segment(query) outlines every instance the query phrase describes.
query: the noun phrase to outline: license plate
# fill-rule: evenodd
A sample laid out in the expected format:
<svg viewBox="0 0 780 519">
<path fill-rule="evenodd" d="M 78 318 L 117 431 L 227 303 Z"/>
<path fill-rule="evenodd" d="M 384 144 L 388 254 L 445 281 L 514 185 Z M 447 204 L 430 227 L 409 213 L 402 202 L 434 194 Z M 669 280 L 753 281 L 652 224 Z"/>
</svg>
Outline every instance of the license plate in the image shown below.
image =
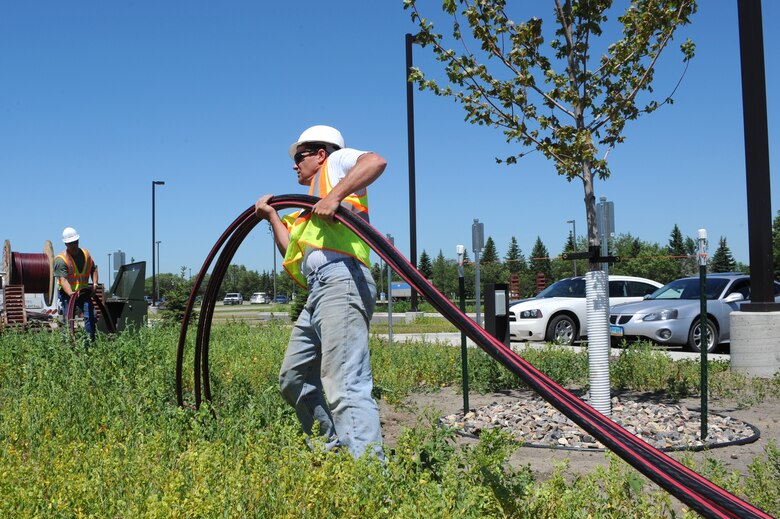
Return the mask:
<svg viewBox="0 0 780 519">
<path fill-rule="evenodd" d="M 624 336 L 624 331 L 622 326 L 610 325 L 610 334 L 611 336 L 622 337 Z"/>
</svg>

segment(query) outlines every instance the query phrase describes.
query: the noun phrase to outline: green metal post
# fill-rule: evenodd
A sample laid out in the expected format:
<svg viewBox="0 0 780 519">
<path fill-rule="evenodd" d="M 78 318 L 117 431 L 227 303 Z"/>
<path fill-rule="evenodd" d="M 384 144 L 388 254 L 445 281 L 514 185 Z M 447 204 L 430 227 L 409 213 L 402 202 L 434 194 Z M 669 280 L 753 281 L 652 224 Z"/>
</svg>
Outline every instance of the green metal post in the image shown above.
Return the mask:
<svg viewBox="0 0 780 519">
<path fill-rule="evenodd" d="M 464 415 L 469 412 L 469 394 L 468 371 L 467 348 L 466 332 L 461 332 L 461 349 L 462 371 L 463 401 Z M 460 276 L 459 281 L 460 307 L 461 311 L 465 313 L 466 309 L 465 302 L 465 286 L 464 277 Z"/>
<path fill-rule="evenodd" d="M 709 336 L 707 324 L 707 308 L 706 285 L 706 266 L 700 266 L 700 295 L 701 311 L 700 315 L 701 345 L 701 438 L 703 442 L 706 438 L 708 433 L 707 427 L 708 401 L 707 395 L 708 391 L 708 346 Z"/>
<path fill-rule="evenodd" d="M 468 413 L 470 409 L 468 395 L 469 393 L 468 378 L 467 341 L 465 332 L 461 331 L 461 349 L 462 371 L 463 403 L 464 415 Z M 465 291 L 464 268 L 463 264 L 465 253 L 465 245 L 456 245 L 456 251 L 458 262 L 459 287 L 460 309 L 465 315 L 466 310 L 465 295 Z"/>
<path fill-rule="evenodd" d="M 709 335 L 707 324 L 706 270 L 707 254 L 706 249 L 707 237 L 707 233 L 705 229 L 699 229 L 698 234 L 698 240 L 699 250 L 698 256 L 700 279 L 700 316 L 699 321 L 700 327 L 701 377 L 701 440 L 705 441 L 708 434 L 708 354 Z"/>
</svg>

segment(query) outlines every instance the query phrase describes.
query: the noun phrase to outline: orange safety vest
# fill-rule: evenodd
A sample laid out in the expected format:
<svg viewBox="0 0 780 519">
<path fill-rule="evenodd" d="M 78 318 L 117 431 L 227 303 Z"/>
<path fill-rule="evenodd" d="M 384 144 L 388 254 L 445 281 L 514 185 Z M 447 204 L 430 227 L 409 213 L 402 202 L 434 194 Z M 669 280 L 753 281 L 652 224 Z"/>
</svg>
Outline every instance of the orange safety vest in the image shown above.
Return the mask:
<svg viewBox="0 0 780 519">
<path fill-rule="evenodd" d="M 75 261 L 70 254 L 66 251 L 58 255 L 57 258 L 61 258 L 66 264 L 68 271 L 67 280 L 70 285 L 74 293 L 81 288 L 89 285 L 89 279 L 91 274 L 94 269 L 94 263 L 87 249 L 81 249 L 84 254 L 85 259 L 82 271 L 79 271 Z M 58 289 L 62 289 L 60 283 L 58 278 Z"/>
<path fill-rule="evenodd" d="M 370 268 L 370 247 L 351 230 L 339 222 L 328 224 L 309 212 L 303 213 L 299 211 L 282 218 L 290 233 L 290 239 L 284 260 L 283 266 L 292 279 L 306 289 L 306 280 L 301 271 L 306 246 L 324 250 L 336 251 L 354 257 Z M 363 189 L 361 194 L 351 194 L 341 201 L 341 205 L 369 222 L 367 189 Z M 326 160 L 311 182 L 309 194 L 323 199 L 332 189 L 328 173 Z"/>
</svg>

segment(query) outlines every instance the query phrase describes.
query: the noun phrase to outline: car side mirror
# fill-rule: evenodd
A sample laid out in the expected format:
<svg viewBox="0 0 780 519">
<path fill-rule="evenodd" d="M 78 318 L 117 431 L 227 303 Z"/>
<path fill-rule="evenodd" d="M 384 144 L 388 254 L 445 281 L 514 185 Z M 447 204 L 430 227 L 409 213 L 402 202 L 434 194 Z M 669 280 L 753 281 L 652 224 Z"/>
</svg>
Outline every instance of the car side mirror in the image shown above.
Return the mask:
<svg viewBox="0 0 780 519">
<path fill-rule="evenodd" d="M 743 294 L 739 292 L 734 292 L 724 297 L 724 302 L 728 303 L 732 303 L 745 300 L 745 298 Z"/>
<path fill-rule="evenodd" d="M 651 294 L 645 294 L 643 297 L 644 300 L 646 300 L 650 299 Z"/>
</svg>

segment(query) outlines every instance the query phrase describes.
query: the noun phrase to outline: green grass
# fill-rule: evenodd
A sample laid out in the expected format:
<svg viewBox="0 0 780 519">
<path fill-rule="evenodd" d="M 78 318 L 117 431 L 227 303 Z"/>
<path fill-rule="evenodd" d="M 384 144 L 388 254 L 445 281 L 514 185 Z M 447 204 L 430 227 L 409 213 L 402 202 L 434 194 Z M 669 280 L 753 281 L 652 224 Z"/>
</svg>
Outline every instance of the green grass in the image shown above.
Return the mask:
<svg viewBox="0 0 780 519">
<path fill-rule="evenodd" d="M 129 332 L 114 338 L 101 337 L 91 348 L 73 350 L 58 332 L 0 333 L 0 517 L 557 517 L 575 514 L 602 516 L 605 509 L 616 511 L 608 516 L 660 517 L 669 514 L 669 498 L 622 462 L 571 481 L 562 470 L 547 481 L 535 481 L 528 467 L 512 467 L 506 462 L 518 445 L 502 432 L 485 434 L 474 447 L 456 447 L 454 432 L 437 426 L 437 417 L 425 414 L 399 438 L 385 468 L 371 459 L 352 460 L 348 455 L 307 450 L 292 409 L 282 401 L 277 388 L 277 375 L 290 330 L 279 322 L 254 326 L 238 323 L 214 327 L 210 345 L 210 365 L 215 417 L 205 405 L 200 411 L 178 408 L 174 395 L 174 367 L 178 329 L 162 327 Z M 370 344 L 378 397 L 399 402 L 412 391 L 434 391 L 460 382 L 459 348 L 426 344 L 393 344 L 374 338 Z M 757 499 L 776 515 L 779 480 L 776 450 L 756 460 L 753 471 L 736 488 L 744 497 Z M 530 361 L 562 383 L 582 386 L 586 359 L 557 347 L 527 354 Z M 473 387 L 492 388 L 513 383 L 485 354 L 469 351 Z M 688 369 L 675 369 L 659 364 L 640 383 L 653 389 L 671 376 L 678 377 L 680 386 L 695 388 Z M 635 384 L 644 358 L 653 352 L 635 351 L 621 373 L 621 383 L 629 387 Z M 192 402 L 192 329 L 185 367 L 187 400 Z M 746 392 L 751 383 L 739 379 L 739 389 L 723 378 L 717 389 Z M 777 383 L 763 387 L 763 398 L 775 394 Z"/>
<path fill-rule="evenodd" d="M 451 323 L 446 319 L 439 317 L 420 317 L 409 323 L 393 322 L 393 334 L 412 333 L 424 334 L 429 333 L 456 333 L 460 331 Z M 371 324 L 371 332 L 375 334 L 389 334 L 389 325 L 386 323 L 375 322 Z"/>
</svg>

